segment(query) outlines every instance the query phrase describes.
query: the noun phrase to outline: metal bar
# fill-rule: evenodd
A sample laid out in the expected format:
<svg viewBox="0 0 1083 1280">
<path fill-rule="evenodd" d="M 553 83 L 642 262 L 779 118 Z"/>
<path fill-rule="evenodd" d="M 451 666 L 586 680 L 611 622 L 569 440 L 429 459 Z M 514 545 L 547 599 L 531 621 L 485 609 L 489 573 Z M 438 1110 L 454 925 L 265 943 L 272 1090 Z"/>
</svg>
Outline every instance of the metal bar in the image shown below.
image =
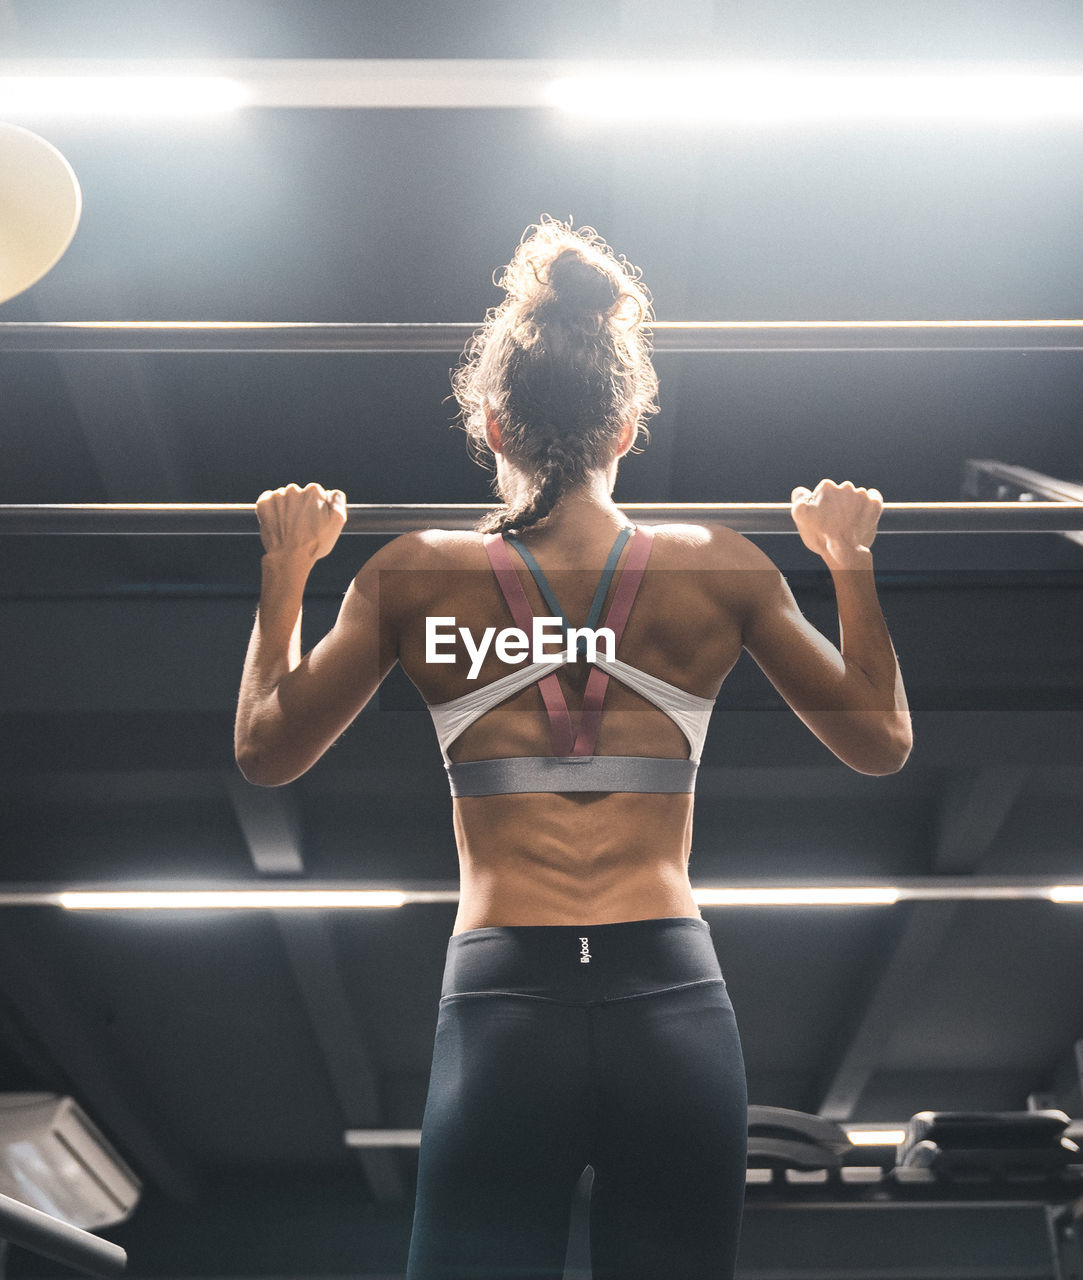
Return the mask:
<svg viewBox="0 0 1083 1280">
<path fill-rule="evenodd" d="M 478 323 L 419 323 L 155 322 L 0 322 L 0 352 L 36 352 L 279 353 L 283 352 L 460 353 L 479 327 Z M 690 353 L 824 352 L 1083 351 L 1083 319 L 1057 320 L 977 321 L 684 322 L 659 322 L 651 326 L 655 351 Z"/>
<path fill-rule="evenodd" d="M 259 530 L 253 504 L 102 504 L 0 504 L 0 535 L 255 535 Z M 946 503 L 886 503 L 878 530 L 883 534 L 952 533 L 1032 533 L 1083 530 L 1083 502 L 954 502 Z M 750 534 L 794 534 L 789 503 L 720 504 L 702 503 L 632 503 L 621 506 L 626 515 L 644 524 L 701 522 L 718 523 Z M 470 530 L 491 506 L 487 504 L 350 504 L 345 534 L 384 536 L 422 529 Z"/>
<path fill-rule="evenodd" d="M 1083 502 L 1083 484 L 1070 482 L 1026 468 L 993 460 L 967 460 L 964 479 L 964 493 L 978 500 L 1029 501 L 1037 499 L 1067 502 Z"/>
<path fill-rule="evenodd" d="M 25 1249 L 93 1276 L 110 1277 L 122 1274 L 127 1266 L 127 1253 L 115 1244 L 71 1225 L 5 1195 L 0 1195 L 0 1238 Z"/>
<path fill-rule="evenodd" d="M 1069 482 L 1026 468 L 993 460 L 968 460 L 966 464 L 963 489 L 964 496 L 978 500 L 988 500 L 1026 502 L 1037 500 L 1083 503 L 1083 484 Z M 1063 537 L 1083 546 L 1083 532 L 1062 530 Z"/>
</svg>

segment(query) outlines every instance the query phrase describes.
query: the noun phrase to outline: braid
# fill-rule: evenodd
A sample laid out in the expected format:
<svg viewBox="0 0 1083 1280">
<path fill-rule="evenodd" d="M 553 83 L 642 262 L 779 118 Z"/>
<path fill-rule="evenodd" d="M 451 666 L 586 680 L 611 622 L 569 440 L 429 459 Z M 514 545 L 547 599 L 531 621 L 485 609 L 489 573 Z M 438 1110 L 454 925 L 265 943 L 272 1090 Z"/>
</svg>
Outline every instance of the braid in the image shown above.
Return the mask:
<svg viewBox="0 0 1083 1280">
<path fill-rule="evenodd" d="M 545 458 L 534 472 L 534 488 L 515 506 L 505 504 L 487 515 L 476 528 L 483 533 L 520 530 L 539 524 L 548 516 L 564 492 L 582 478 L 583 469 L 581 459 L 562 441 L 556 440 L 548 445 Z"/>
</svg>

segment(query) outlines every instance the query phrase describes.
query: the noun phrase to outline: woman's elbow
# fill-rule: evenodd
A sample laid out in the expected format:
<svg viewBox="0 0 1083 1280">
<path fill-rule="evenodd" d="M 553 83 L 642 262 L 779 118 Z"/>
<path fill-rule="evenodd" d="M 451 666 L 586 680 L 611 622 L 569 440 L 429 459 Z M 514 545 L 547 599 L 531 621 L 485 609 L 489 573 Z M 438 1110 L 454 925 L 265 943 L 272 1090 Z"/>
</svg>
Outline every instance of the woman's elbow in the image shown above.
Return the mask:
<svg viewBox="0 0 1083 1280">
<path fill-rule="evenodd" d="M 255 786 L 270 787 L 281 785 L 279 778 L 268 766 L 266 761 L 261 759 L 258 753 L 248 751 L 236 750 L 235 755 L 236 763 L 240 772 L 247 782 Z"/>
<path fill-rule="evenodd" d="M 912 750 L 913 740 L 909 722 L 879 737 L 861 755 L 859 760 L 850 760 L 846 762 L 858 772 L 871 776 L 886 776 L 900 771 L 906 763 Z"/>
<path fill-rule="evenodd" d="M 243 777 L 251 784 L 262 787 L 275 787 L 284 785 L 292 781 L 303 771 L 291 770 L 287 767 L 287 762 L 277 755 L 250 743 L 244 743 L 237 741 L 235 745 L 235 761 Z"/>
</svg>

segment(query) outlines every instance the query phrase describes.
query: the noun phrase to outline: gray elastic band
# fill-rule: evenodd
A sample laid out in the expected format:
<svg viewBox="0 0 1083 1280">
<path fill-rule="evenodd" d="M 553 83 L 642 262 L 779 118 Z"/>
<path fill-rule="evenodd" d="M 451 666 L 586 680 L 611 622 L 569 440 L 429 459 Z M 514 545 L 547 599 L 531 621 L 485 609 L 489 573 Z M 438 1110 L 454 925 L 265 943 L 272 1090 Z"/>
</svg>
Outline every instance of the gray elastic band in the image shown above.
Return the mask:
<svg viewBox="0 0 1083 1280">
<path fill-rule="evenodd" d="M 521 793 L 605 792 L 690 793 L 694 791 L 697 763 L 691 760 L 647 757 L 583 756 L 579 757 L 522 757 L 464 762 L 447 766 L 452 795 L 458 797 Z"/>
</svg>

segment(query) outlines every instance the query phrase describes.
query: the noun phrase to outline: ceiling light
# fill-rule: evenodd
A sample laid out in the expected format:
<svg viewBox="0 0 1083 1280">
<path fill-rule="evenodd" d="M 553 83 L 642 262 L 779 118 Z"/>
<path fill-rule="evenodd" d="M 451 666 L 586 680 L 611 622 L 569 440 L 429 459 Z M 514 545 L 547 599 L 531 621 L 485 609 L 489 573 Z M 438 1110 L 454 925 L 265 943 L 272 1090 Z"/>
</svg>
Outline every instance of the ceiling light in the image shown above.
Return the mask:
<svg viewBox="0 0 1083 1280">
<path fill-rule="evenodd" d="M 879 1129 L 847 1128 L 846 1133 L 852 1145 L 898 1146 L 905 1140 L 906 1130 L 902 1128 L 890 1129 L 883 1128 Z"/>
<path fill-rule="evenodd" d="M 347 1146 L 354 1148 L 416 1147 L 420 1145 L 421 1130 L 368 1129 L 364 1130 L 347 1130 L 344 1134 L 344 1141 Z M 888 1128 L 846 1128 L 845 1133 L 853 1146 L 897 1146 L 905 1140 L 906 1132 L 904 1127 Z"/>
<path fill-rule="evenodd" d="M 247 96 L 243 86 L 234 80 L 217 76 L 124 75 L 108 76 L 45 76 L 16 75 L 0 77 L 0 114 L 10 117 L 29 116 L 107 116 L 151 117 L 213 115 L 236 109 L 245 104 Z"/>
<path fill-rule="evenodd" d="M 1083 118 L 1083 77 L 1006 71 L 924 71 L 721 66 L 689 65 L 686 71 L 654 74 L 648 66 L 567 76 L 550 83 L 547 96 L 551 104 L 573 113 L 614 120 L 684 120 L 746 124 L 783 122 L 880 121 L 1027 121 Z"/>
<path fill-rule="evenodd" d="M 899 900 L 899 891 L 891 887 L 826 887 L 822 888 L 745 888 L 693 889 L 693 897 L 700 906 L 779 905 L 891 905 Z"/>
<path fill-rule="evenodd" d="M 349 1147 L 360 1148 L 420 1147 L 421 1130 L 367 1129 L 369 1130 L 347 1130 L 344 1134 L 344 1142 Z"/>
<path fill-rule="evenodd" d="M 59 895 L 60 905 L 71 910 L 93 910 L 260 909 L 402 907 L 407 899 L 405 893 L 385 891 L 272 890 L 243 891 L 181 891 L 117 892 L 95 891 L 63 893 Z"/>
<path fill-rule="evenodd" d="M 145 881 L 129 888 L 18 886 L 0 886 L 0 906 L 58 905 L 73 910 L 359 909 L 397 907 L 412 904 L 457 904 L 460 891 L 449 883 L 366 887 L 352 887 L 350 881 L 293 883 L 265 879 L 256 886 L 234 881 L 209 888 L 149 887 Z M 898 884 L 830 885 L 729 885 L 693 887 L 693 899 L 702 907 L 763 907 L 891 905 L 898 902 L 1033 900 L 1083 904 L 1083 885 L 1058 885 L 1021 881 L 985 881 L 977 877 L 902 880 Z"/>
</svg>

